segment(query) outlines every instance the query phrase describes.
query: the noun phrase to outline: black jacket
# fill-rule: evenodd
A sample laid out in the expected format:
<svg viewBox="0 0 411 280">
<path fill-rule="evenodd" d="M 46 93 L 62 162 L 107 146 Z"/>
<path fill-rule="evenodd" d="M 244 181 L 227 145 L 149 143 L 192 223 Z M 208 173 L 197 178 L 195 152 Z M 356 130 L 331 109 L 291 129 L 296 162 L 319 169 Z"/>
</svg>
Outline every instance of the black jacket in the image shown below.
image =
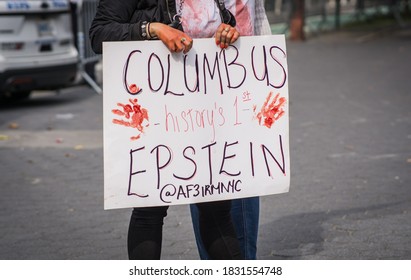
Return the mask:
<svg viewBox="0 0 411 280">
<path fill-rule="evenodd" d="M 102 53 L 102 42 L 107 41 L 118 41 L 141 40 L 148 39 L 144 31 L 146 22 L 161 22 L 165 24 L 171 24 L 176 14 L 176 5 L 175 0 L 100 0 L 95 17 L 92 22 L 89 32 L 92 50 L 97 53 Z M 235 26 L 235 21 L 234 17 L 228 10 L 224 10 L 224 22 Z M 176 27 L 182 30 L 181 24 Z M 226 13 L 229 13 L 228 18 Z"/>
<path fill-rule="evenodd" d="M 147 39 L 143 35 L 142 28 L 143 22 L 161 22 L 167 24 L 172 22 L 173 17 L 176 13 L 174 0 L 100 0 L 95 17 L 92 22 L 89 32 L 92 50 L 97 53 L 102 53 L 102 41 L 115 41 L 142 40 Z"/>
</svg>

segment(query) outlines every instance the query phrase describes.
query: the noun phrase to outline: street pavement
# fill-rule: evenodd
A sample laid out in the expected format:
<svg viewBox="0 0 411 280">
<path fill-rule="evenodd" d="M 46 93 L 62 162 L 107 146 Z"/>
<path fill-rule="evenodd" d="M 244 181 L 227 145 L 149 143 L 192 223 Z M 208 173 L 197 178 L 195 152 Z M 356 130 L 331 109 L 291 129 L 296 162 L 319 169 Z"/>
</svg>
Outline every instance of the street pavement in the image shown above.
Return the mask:
<svg viewBox="0 0 411 280">
<path fill-rule="evenodd" d="M 378 29 L 334 32 L 311 38 L 304 43 L 288 42 L 290 105 L 291 183 L 290 193 L 262 197 L 258 251 L 258 258 L 266 260 L 304 259 L 411 259 L 411 29 Z M 17 104 L 0 105 L 0 259 L 53 259 L 62 260 L 85 259 L 127 259 L 126 243 L 130 209 L 103 210 L 102 97 L 84 84 L 56 92 L 36 92 L 31 99 Z M 162 259 L 199 259 L 194 239 L 188 206 L 171 206 L 165 222 Z"/>
</svg>

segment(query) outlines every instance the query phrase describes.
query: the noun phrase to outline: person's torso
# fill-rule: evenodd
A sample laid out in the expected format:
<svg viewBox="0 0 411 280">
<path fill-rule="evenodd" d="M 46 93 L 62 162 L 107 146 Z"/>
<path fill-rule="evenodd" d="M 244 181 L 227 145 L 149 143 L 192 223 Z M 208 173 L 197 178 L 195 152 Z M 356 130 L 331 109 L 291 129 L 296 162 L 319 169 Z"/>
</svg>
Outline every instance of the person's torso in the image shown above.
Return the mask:
<svg viewBox="0 0 411 280">
<path fill-rule="evenodd" d="M 182 24 L 184 31 L 193 38 L 206 38 L 213 37 L 218 27 L 221 23 L 220 11 L 214 0 L 176 0 L 176 12 L 182 16 Z M 226 8 L 229 9 L 236 19 L 236 28 L 239 32 L 241 36 L 248 36 L 254 34 L 255 0 L 226 0 L 225 3 Z"/>
</svg>

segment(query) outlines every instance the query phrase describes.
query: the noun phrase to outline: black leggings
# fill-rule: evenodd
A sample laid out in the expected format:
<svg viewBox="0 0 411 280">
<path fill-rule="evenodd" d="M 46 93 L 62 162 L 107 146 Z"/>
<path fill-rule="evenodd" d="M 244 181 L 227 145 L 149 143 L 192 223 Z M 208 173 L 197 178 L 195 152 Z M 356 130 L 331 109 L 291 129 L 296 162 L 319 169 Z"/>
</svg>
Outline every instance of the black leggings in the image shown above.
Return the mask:
<svg viewBox="0 0 411 280">
<path fill-rule="evenodd" d="M 242 259 L 240 247 L 232 222 L 230 213 L 231 205 L 231 201 L 221 201 L 201 203 L 197 204 L 199 211 L 200 233 L 206 249 L 211 258 L 215 260 L 224 259 Z M 128 249 L 129 259 L 146 259 L 151 260 L 156 259 L 160 259 L 161 253 L 163 219 L 167 214 L 168 206 L 162 206 L 160 207 L 154 207 L 134 208 L 131 217 L 128 235 Z"/>
</svg>

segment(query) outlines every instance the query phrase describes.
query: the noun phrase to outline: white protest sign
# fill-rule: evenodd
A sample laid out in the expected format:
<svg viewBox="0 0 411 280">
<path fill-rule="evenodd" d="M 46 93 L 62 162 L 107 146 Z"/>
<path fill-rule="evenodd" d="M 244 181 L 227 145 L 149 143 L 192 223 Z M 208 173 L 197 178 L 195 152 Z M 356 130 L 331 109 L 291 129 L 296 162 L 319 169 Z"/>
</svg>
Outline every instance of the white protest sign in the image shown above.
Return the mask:
<svg viewBox="0 0 411 280">
<path fill-rule="evenodd" d="M 285 39 L 282 35 L 242 37 L 233 45 L 222 51 L 215 43 L 214 39 L 196 39 L 190 53 L 170 53 L 161 41 L 107 42 L 103 44 L 104 120 L 104 209 L 183 204 L 284 193 L 289 190 L 290 171 L 289 150 L 289 126 L 288 73 Z"/>
</svg>

